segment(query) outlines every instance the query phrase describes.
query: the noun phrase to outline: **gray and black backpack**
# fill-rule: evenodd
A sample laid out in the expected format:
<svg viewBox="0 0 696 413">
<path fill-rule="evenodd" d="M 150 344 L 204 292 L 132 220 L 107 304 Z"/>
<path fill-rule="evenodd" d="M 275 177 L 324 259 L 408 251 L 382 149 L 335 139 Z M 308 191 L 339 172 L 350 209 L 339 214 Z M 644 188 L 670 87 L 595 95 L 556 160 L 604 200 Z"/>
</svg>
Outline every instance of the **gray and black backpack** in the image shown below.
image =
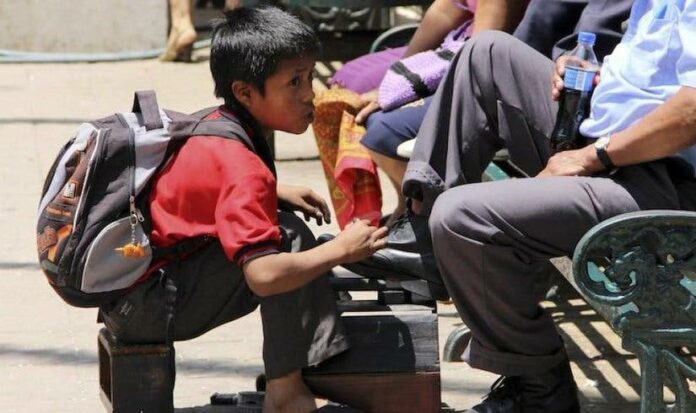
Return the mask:
<svg viewBox="0 0 696 413">
<path fill-rule="evenodd" d="M 197 239 L 189 240 L 165 251 L 157 251 L 149 242 L 150 222 L 148 210 L 148 195 L 153 179 L 187 138 L 198 135 L 210 135 L 239 140 L 260 156 L 273 172 L 272 158 L 264 140 L 250 138 L 237 119 L 223 112 L 221 119 L 205 119 L 217 108 L 209 108 L 190 115 L 160 109 L 153 91 L 136 92 L 132 111 L 114 115 L 81 125 L 74 136 L 60 151 L 46 179 L 39 207 L 37 230 L 37 246 L 40 265 L 50 284 L 67 303 L 80 307 L 96 307 L 110 302 L 125 292 L 146 274 L 153 260 L 161 256 L 183 252 L 204 241 Z"/>
</svg>

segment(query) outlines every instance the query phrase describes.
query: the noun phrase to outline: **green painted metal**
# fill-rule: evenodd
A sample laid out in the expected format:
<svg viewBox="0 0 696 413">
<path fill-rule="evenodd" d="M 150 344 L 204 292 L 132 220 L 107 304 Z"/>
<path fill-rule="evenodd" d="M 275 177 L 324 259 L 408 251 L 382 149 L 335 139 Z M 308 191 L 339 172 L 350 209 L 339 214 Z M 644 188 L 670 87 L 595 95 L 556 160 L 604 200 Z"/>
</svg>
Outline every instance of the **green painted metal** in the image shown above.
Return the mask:
<svg viewBox="0 0 696 413">
<path fill-rule="evenodd" d="M 509 179 L 510 177 L 506 172 L 501 169 L 498 165 L 493 162 L 491 162 L 484 171 L 483 176 L 483 181 L 494 181 L 498 180 Z"/>
<path fill-rule="evenodd" d="M 621 215 L 595 226 L 581 240 L 576 248 L 573 260 L 573 282 L 588 302 L 599 311 L 621 337 L 623 347 L 637 355 L 641 366 L 641 413 L 672 412 L 696 412 L 696 395 L 690 391 L 688 380 L 696 380 L 696 366 L 692 356 L 696 351 L 696 249 L 696 213 L 680 211 L 644 211 Z M 663 387 L 666 383 L 676 394 L 676 402 L 670 406 L 664 401 Z"/>
</svg>

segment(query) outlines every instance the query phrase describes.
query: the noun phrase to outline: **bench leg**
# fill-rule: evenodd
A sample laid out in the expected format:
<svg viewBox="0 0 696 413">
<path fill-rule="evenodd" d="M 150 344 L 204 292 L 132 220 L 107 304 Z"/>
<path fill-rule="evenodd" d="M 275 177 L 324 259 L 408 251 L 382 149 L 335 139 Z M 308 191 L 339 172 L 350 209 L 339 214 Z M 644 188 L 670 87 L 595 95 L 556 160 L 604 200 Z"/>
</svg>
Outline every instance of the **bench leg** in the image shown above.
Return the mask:
<svg viewBox="0 0 696 413">
<path fill-rule="evenodd" d="M 666 363 L 668 376 L 673 385 L 672 388 L 676 395 L 677 403 L 673 411 L 680 413 L 692 412 L 696 411 L 696 395 L 690 391 L 689 384 L 684 375 L 693 380 L 696 376 L 696 372 L 693 366 L 685 365 L 682 359 L 675 355 L 667 353 L 664 358 L 672 360 Z M 686 372 L 684 369 L 688 369 Z"/>
<path fill-rule="evenodd" d="M 663 389 L 664 381 L 661 373 L 658 350 L 654 346 L 646 345 L 643 343 L 639 342 L 635 345 L 641 369 L 641 413 L 656 413 L 665 411 Z"/>
<path fill-rule="evenodd" d="M 696 396 L 689 388 L 688 379 L 696 380 L 696 366 L 681 355 L 678 349 L 648 343 L 643 340 L 635 340 L 626 348 L 638 355 L 641 368 L 641 413 L 653 413 L 662 412 L 684 413 L 696 411 Z M 676 398 L 674 405 L 668 406 L 664 399 L 663 385 L 668 384 L 675 394 Z"/>
<path fill-rule="evenodd" d="M 462 356 L 471 338 L 471 331 L 466 325 L 462 325 L 451 332 L 448 337 L 443 350 L 443 360 L 449 362 L 462 362 Z"/>
</svg>

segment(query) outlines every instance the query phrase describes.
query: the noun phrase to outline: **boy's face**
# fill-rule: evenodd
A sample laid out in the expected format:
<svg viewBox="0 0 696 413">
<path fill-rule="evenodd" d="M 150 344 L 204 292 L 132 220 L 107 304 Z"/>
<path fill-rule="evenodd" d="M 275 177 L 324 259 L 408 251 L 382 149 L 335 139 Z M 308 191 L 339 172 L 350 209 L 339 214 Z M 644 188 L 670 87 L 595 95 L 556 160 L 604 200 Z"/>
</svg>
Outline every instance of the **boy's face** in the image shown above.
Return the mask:
<svg viewBox="0 0 696 413">
<path fill-rule="evenodd" d="M 249 87 L 247 108 L 253 117 L 265 128 L 275 130 L 280 130 L 295 134 L 303 133 L 313 120 L 314 113 L 312 81 L 315 59 L 307 57 L 301 57 L 281 61 L 276 70 L 265 82 L 265 94 L 262 95 L 256 87 Z"/>
</svg>

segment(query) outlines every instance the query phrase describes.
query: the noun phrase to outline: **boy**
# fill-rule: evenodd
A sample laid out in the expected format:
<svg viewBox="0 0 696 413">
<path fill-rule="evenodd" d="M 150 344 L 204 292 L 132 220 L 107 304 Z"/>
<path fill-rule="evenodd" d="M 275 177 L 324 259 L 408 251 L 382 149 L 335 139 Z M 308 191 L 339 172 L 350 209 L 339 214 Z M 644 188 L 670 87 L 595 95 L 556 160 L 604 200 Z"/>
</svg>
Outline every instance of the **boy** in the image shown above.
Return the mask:
<svg viewBox="0 0 696 413">
<path fill-rule="evenodd" d="M 158 247 L 168 247 L 184 239 L 206 235 L 214 237 L 215 241 L 189 255 L 188 259 L 168 264 L 163 271 L 176 285 L 176 308 L 171 339 L 182 340 L 196 337 L 215 327 L 250 313 L 260 304 L 265 339 L 263 352 L 267 379 L 264 413 L 307 413 L 317 409 L 317 402 L 301 378 L 301 368 L 320 362 L 349 348 L 335 313 L 335 297 L 324 274 L 338 264 L 364 259 L 385 245 L 386 228 L 378 229 L 360 221 L 355 222 L 333 240 L 316 247 L 312 233 L 293 213 L 277 211 L 278 205 L 313 217 L 319 222 L 331 220 L 326 201 L 307 188 L 276 185 L 275 172 L 263 135 L 275 129 L 297 134 L 305 131 L 313 117 L 312 71 L 320 46 L 313 32 L 295 18 L 275 8 L 255 9 L 241 8 L 227 12 L 214 28 L 210 64 L 217 96 L 226 102 L 210 118 L 235 117 L 241 120 L 255 145 L 256 153 L 239 141 L 211 136 L 192 137 L 183 145 L 157 179 L 151 193 L 152 241 Z M 155 277 L 150 278 L 101 313 L 108 328 L 123 342 L 163 342 L 167 329 L 166 286 Z"/>
</svg>

